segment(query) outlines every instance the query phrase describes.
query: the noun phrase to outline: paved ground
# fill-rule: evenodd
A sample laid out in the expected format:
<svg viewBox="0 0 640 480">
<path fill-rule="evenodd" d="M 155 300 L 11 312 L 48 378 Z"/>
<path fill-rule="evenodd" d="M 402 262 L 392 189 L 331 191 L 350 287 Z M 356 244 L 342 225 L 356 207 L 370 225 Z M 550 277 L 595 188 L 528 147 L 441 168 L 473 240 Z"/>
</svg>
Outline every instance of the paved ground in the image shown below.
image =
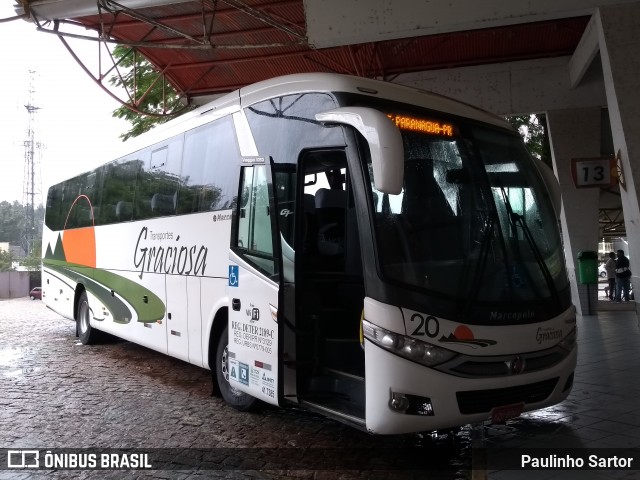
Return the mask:
<svg viewBox="0 0 640 480">
<path fill-rule="evenodd" d="M 531 479 L 581 479 L 640 479 L 640 374 L 640 335 L 637 316 L 631 303 L 616 304 L 600 301 L 597 315 L 578 317 L 578 329 L 579 355 L 573 390 L 567 400 L 559 405 L 526 415 L 500 426 L 491 426 L 483 428 L 484 435 L 476 435 L 474 446 L 486 447 L 489 456 L 505 449 L 518 449 L 525 453 L 553 454 L 555 449 L 568 449 L 557 451 L 588 459 L 589 454 L 614 456 L 626 449 L 635 457 L 633 470 L 620 468 L 584 471 L 489 471 L 492 480 Z"/>
<path fill-rule="evenodd" d="M 510 471 L 492 462 L 493 454 L 508 448 L 518 448 L 530 453 L 539 448 L 640 448 L 640 338 L 636 314 L 632 311 L 599 312 L 598 316 L 579 318 L 580 355 L 574 390 L 565 403 L 497 426 L 470 426 L 448 435 L 408 435 L 378 438 L 305 412 L 268 408 L 257 414 L 239 413 L 223 404 L 221 400 L 211 396 L 210 372 L 124 341 L 89 347 L 80 345 L 75 336 L 75 325 L 49 310 L 39 301 L 19 299 L 0 302 L 0 449 L 89 448 L 108 449 L 121 448 L 165 449 L 177 455 L 203 455 L 213 469 L 197 471 L 158 470 L 150 471 L 42 471 L 33 473 L 16 470 L 0 470 L 0 479 L 43 478 L 141 478 L 336 479 L 439 478 L 508 480 L 512 478 L 559 479 L 581 479 L 638 478 L 640 470 L 558 471 Z M 416 458 L 427 459 L 435 467 L 428 471 L 400 468 Z M 477 465 L 473 472 L 465 468 L 473 462 Z"/>
</svg>

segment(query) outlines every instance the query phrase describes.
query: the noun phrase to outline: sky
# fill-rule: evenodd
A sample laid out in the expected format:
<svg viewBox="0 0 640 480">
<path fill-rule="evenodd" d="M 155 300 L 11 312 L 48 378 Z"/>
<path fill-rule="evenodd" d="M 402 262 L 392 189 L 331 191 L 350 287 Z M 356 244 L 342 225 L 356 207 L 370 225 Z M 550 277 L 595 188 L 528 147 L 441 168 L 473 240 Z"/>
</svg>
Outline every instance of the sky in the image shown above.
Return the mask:
<svg viewBox="0 0 640 480">
<path fill-rule="evenodd" d="M 40 108 L 33 116 L 34 140 L 41 145 L 34 155 L 40 166 L 41 186 L 35 186 L 42 193 L 40 201 L 44 202 L 48 186 L 70 176 L 89 170 L 109 160 L 123 148 L 119 135 L 127 131 L 131 125 L 124 120 L 113 118 L 111 114 L 119 105 L 86 74 L 68 52 L 60 40 L 54 35 L 36 31 L 36 26 L 21 19 L 6 23 L 0 23 L 0 188 L 0 201 L 23 201 L 23 185 L 25 150 L 24 143 L 28 138 L 29 117 L 25 105 L 30 103 Z M 68 40 L 81 58 L 89 64 L 97 65 L 98 47 L 94 41 Z M 2 0 L 0 4 L 0 20 L 15 15 L 11 0 Z"/>
</svg>

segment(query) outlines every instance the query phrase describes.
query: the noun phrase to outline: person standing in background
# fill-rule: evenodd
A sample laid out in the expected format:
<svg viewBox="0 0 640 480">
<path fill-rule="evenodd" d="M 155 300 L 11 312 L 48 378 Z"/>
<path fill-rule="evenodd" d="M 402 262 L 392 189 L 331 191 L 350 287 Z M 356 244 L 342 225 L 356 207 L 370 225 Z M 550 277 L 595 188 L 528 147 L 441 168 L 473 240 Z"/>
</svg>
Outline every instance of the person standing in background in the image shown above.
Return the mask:
<svg viewBox="0 0 640 480">
<path fill-rule="evenodd" d="M 608 282 L 608 286 L 607 295 L 612 302 L 615 296 L 616 286 L 616 255 L 613 251 L 608 254 L 609 258 L 604 265 L 605 270 L 607 275 Z"/>
<path fill-rule="evenodd" d="M 617 250 L 616 271 L 616 290 L 615 301 L 619 303 L 623 297 L 625 301 L 629 301 L 630 282 L 631 272 L 629 268 L 629 260 L 624 254 L 624 250 Z"/>
</svg>

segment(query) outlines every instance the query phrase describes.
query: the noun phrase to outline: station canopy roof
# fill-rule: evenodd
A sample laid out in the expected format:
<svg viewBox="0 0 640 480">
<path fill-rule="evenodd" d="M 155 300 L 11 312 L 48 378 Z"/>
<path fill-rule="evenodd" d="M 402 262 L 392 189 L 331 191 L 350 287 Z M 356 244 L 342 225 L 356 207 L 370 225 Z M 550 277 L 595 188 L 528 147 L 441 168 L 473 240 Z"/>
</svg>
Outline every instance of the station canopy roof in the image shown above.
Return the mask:
<svg viewBox="0 0 640 480">
<path fill-rule="evenodd" d="M 304 0 L 119 0 L 19 0 L 23 10 L 40 29 L 61 32 L 67 25 L 78 25 L 97 32 L 101 36 L 134 47 L 151 62 L 182 95 L 189 97 L 227 92 L 251 83 L 284 74 L 307 72 L 335 72 L 391 80 L 401 73 L 492 63 L 569 55 L 574 52 L 589 20 L 589 16 L 583 16 L 446 33 L 323 48 L 316 48 L 308 42 Z"/>
</svg>

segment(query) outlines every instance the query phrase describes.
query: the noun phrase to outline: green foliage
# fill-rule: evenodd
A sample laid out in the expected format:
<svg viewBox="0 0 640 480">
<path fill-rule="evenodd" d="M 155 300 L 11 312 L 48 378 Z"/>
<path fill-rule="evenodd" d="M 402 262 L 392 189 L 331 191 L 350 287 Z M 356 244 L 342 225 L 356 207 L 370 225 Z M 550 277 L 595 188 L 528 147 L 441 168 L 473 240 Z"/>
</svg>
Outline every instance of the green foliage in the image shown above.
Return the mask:
<svg viewBox="0 0 640 480">
<path fill-rule="evenodd" d="M 175 89 L 166 82 L 146 59 L 129 47 L 117 45 L 112 53 L 117 62 L 122 76 L 114 75 L 109 80 L 111 85 L 124 88 L 129 92 L 139 110 L 151 115 L 142 115 L 124 106 L 119 107 L 113 112 L 112 116 L 125 119 L 131 123 L 133 128 L 119 136 L 125 141 L 150 130 L 157 125 L 164 123 L 171 119 L 175 113 L 181 113 L 185 107 L 179 102 L 180 98 Z"/>
<path fill-rule="evenodd" d="M 41 257 L 34 253 L 26 258 L 19 263 L 30 272 L 40 271 L 41 267 Z"/>
<path fill-rule="evenodd" d="M 9 271 L 13 270 L 12 265 L 13 259 L 11 253 L 3 250 L 0 250 L 0 272 Z"/>
<path fill-rule="evenodd" d="M 24 207 L 19 202 L 15 201 L 11 203 L 3 200 L 0 204 L 0 242 L 8 242 L 14 245 L 22 244 L 24 235 L 25 221 L 26 220 Z"/>
<path fill-rule="evenodd" d="M 532 156 L 541 160 L 549 166 L 552 166 L 550 147 L 546 119 L 545 114 L 533 114 L 527 115 L 506 117 L 507 119 L 515 129 L 519 131 L 523 138 L 526 146 Z"/>
<path fill-rule="evenodd" d="M 17 201 L 10 203 L 3 200 L 0 204 L 0 242 L 5 242 L 15 246 L 20 245 L 26 251 L 27 243 L 27 208 Z M 34 257 L 32 264 L 37 264 L 39 270 L 40 254 L 40 248 L 42 232 L 42 227 L 44 215 L 44 207 L 40 205 L 34 210 L 35 225 L 33 233 L 34 244 L 30 256 Z M 5 252 L 1 260 L 0 258 L 0 271 L 11 270 L 11 261 L 17 260 L 9 252 Z"/>
<path fill-rule="evenodd" d="M 41 271 L 41 248 L 42 242 L 41 237 L 35 238 L 33 247 L 31 253 L 27 257 L 20 261 L 21 265 L 31 272 Z"/>
</svg>

